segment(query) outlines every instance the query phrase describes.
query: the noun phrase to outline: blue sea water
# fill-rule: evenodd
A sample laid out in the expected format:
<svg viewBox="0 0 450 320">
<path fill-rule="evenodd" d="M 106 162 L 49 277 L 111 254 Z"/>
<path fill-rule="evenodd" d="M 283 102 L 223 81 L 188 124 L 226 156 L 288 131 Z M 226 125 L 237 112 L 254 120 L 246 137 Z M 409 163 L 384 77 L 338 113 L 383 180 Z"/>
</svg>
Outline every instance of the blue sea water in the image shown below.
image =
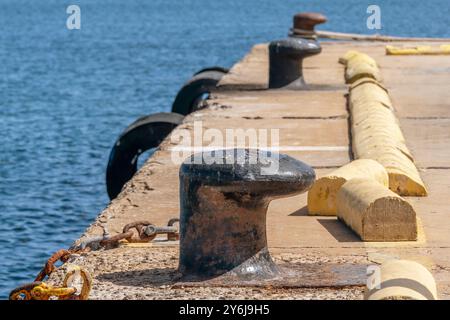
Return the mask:
<svg viewBox="0 0 450 320">
<path fill-rule="evenodd" d="M 139 116 L 170 110 L 172 101 L 182 84 L 195 72 L 203 67 L 217 65 L 229 67 L 244 55 L 253 44 L 285 37 L 291 25 L 292 14 L 301 11 L 318 11 L 328 16 L 330 22 L 318 28 L 336 31 L 362 33 L 380 33 L 403 36 L 421 36 L 450 37 L 450 5 L 448 0 L 410 1 L 321 0 L 311 1 L 277 0 L 118 0 L 76 1 L 49 0 L 45 1 L 0 0 L 0 298 L 6 298 L 10 289 L 19 284 L 32 281 L 48 257 L 56 250 L 68 247 L 85 229 L 108 202 L 104 181 L 106 164 L 111 146 L 122 130 Z M 367 6 L 375 3 L 381 7 L 382 30 L 367 30 Z M 66 7 L 76 3 L 81 9 L 81 30 L 66 29 Z"/>
</svg>

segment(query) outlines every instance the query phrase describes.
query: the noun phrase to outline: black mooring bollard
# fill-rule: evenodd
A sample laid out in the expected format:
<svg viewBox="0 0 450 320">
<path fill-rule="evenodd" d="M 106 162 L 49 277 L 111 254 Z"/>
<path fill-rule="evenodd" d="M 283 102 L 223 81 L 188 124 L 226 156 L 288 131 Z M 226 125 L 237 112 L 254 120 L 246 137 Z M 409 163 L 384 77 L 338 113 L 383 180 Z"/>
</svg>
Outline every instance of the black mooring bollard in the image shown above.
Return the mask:
<svg viewBox="0 0 450 320">
<path fill-rule="evenodd" d="M 179 270 L 185 279 L 202 280 L 230 272 L 241 278 L 270 278 L 278 275 L 278 270 L 271 258 L 267 249 L 266 226 L 266 211 L 271 200 L 304 192 L 310 188 L 315 178 L 314 170 L 306 164 L 286 155 L 274 153 L 261 153 L 256 150 L 240 149 L 220 150 L 193 155 L 184 162 L 180 169 L 180 198 L 181 206 L 180 229 L 180 253 Z M 215 164 L 205 160 L 205 156 L 215 158 Z"/>
<path fill-rule="evenodd" d="M 303 59 L 321 52 L 321 48 L 314 35 L 314 26 L 318 24 L 326 22 L 326 17 L 317 13 L 298 13 L 293 18 L 293 26 L 291 36 L 286 39 L 274 41 L 269 44 L 269 88 L 301 89 L 306 86 L 303 75 Z M 295 31 L 301 31 L 302 35 L 297 35 Z"/>
<path fill-rule="evenodd" d="M 302 67 L 303 59 L 321 52 L 321 48 L 319 44 L 316 40 L 297 38 L 290 37 L 286 39 L 271 42 L 269 46 L 269 88 L 302 89 L 305 85 Z"/>
</svg>

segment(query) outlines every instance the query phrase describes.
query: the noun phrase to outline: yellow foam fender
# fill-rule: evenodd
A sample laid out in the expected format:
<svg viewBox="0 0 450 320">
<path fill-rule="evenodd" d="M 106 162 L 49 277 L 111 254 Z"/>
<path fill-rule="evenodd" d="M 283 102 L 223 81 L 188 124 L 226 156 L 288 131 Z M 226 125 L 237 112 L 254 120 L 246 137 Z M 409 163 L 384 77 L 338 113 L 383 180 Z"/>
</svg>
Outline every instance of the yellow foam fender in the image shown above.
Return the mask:
<svg viewBox="0 0 450 320">
<path fill-rule="evenodd" d="M 349 51 L 338 61 L 346 66 L 345 77 L 346 83 L 350 84 L 363 78 L 371 78 L 377 81 L 381 81 L 381 74 L 377 64 L 375 60 L 369 56 L 363 53 L 356 51 Z"/>
<path fill-rule="evenodd" d="M 387 187 L 389 186 L 388 175 L 384 167 L 376 161 L 369 159 L 360 159 L 351 162 L 344 166 L 317 180 L 309 191 L 308 194 L 308 209 L 309 215 L 336 216 L 336 195 L 342 185 L 348 180 L 359 177 L 362 178 L 370 178 Z"/>
<path fill-rule="evenodd" d="M 409 203 L 386 187 L 373 179 L 360 178 L 350 180 L 343 184 L 337 194 L 336 204 L 337 216 L 341 220 L 360 236 L 363 241 L 378 241 L 382 242 L 391 241 L 413 241 L 417 240 L 417 223 L 416 214 L 413 208 Z"/>
<path fill-rule="evenodd" d="M 450 43 L 445 45 L 435 46 L 424 46 L 404 47 L 386 46 L 386 54 L 389 55 L 450 55 Z"/>
<path fill-rule="evenodd" d="M 422 265 L 416 262 L 407 260 L 400 260 L 392 259 L 382 264 L 377 271 L 375 268 L 371 277 L 373 281 L 368 281 L 364 296 L 366 300 L 438 300 L 436 283 L 434 278 L 430 271 Z"/>
<path fill-rule="evenodd" d="M 349 106 L 351 125 L 353 155 L 358 159 L 371 159 L 375 160 L 385 167 L 389 176 L 389 188 L 400 195 L 405 196 L 427 196 L 427 190 L 414 163 L 414 158 L 407 145 L 394 110 L 393 104 L 386 89 L 378 80 L 371 77 L 364 77 L 357 80 L 350 85 Z M 354 51 L 349 51 L 341 60 L 345 62 L 348 67 L 355 61 L 369 61 L 365 63 L 373 67 L 373 63 L 365 55 Z"/>
</svg>

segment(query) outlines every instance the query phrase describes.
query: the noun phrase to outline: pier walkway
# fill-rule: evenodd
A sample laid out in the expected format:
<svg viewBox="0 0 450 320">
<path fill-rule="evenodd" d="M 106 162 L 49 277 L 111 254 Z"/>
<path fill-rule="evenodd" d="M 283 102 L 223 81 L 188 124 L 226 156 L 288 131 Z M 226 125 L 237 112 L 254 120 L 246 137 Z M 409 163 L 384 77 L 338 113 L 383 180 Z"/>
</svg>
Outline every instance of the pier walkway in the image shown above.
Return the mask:
<svg viewBox="0 0 450 320">
<path fill-rule="evenodd" d="M 346 103 L 347 86 L 344 81 L 344 68 L 337 60 L 349 50 L 356 50 L 369 54 L 380 66 L 384 84 L 388 88 L 400 125 L 429 193 L 428 197 L 407 198 L 418 214 L 420 225 L 420 239 L 414 242 L 378 243 L 364 243 L 348 228 L 334 217 L 307 216 L 306 194 L 273 201 L 269 208 L 267 223 L 269 249 L 277 264 L 290 266 L 303 265 L 308 271 L 303 284 L 296 288 L 261 288 L 185 287 L 174 286 L 178 261 L 178 242 L 155 241 L 147 245 L 122 246 L 114 249 L 89 252 L 73 258 L 68 262 L 86 267 L 94 277 L 91 299 L 220 299 L 274 299 L 279 298 L 302 299 L 362 299 L 363 285 L 348 285 L 332 278 L 328 279 L 327 267 L 343 266 L 346 271 L 342 276 L 351 278 L 353 269 L 381 262 L 393 257 L 414 260 L 428 267 L 436 278 L 440 299 L 450 299 L 450 56 L 385 56 L 385 43 L 351 42 L 330 42 L 322 42 L 322 53 L 304 60 L 304 75 L 310 89 L 300 91 L 268 90 L 268 52 L 266 43 L 257 45 L 220 81 L 219 90 L 208 102 L 208 107 L 190 114 L 172 134 L 183 129 L 193 131 L 194 121 L 202 121 L 204 128 L 227 129 L 279 129 L 281 151 L 313 166 L 319 177 L 351 161 L 350 133 Z M 171 148 L 175 147 L 168 137 L 117 197 L 98 217 L 81 238 L 103 235 L 105 230 L 112 235 L 121 232 L 124 225 L 137 220 L 148 220 L 157 225 L 165 225 L 169 219 L 179 216 L 179 196 L 178 165 L 171 160 Z M 63 270 L 51 274 L 50 280 L 56 283 L 60 281 Z"/>
</svg>

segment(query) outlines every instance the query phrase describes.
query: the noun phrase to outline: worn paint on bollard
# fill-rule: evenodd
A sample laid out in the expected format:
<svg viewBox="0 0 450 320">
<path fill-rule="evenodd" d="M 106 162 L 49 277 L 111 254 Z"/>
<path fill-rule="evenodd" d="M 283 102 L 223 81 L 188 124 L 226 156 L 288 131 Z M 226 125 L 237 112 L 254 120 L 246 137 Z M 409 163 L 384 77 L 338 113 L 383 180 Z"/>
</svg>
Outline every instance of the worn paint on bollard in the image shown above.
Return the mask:
<svg viewBox="0 0 450 320">
<path fill-rule="evenodd" d="M 185 278 L 203 279 L 220 275 L 231 271 L 241 277 L 271 278 L 277 275 L 278 271 L 267 250 L 266 225 L 266 215 L 268 206 L 271 200 L 301 193 L 309 189 L 315 178 L 314 170 L 307 165 L 289 156 L 273 153 L 261 153 L 256 150 L 239 149 L 213 151 L 194 155 L 187 159 L 180 168 L 180 199 L 181 203 L 180 236 L 180 255 L 179 270 Z M 217 162 L 210 164 L 205 163 L 204 155 L 214 157 Z M 277 168 L 272 172 L 265 172 L 270 167 Z"/>
</svg>

